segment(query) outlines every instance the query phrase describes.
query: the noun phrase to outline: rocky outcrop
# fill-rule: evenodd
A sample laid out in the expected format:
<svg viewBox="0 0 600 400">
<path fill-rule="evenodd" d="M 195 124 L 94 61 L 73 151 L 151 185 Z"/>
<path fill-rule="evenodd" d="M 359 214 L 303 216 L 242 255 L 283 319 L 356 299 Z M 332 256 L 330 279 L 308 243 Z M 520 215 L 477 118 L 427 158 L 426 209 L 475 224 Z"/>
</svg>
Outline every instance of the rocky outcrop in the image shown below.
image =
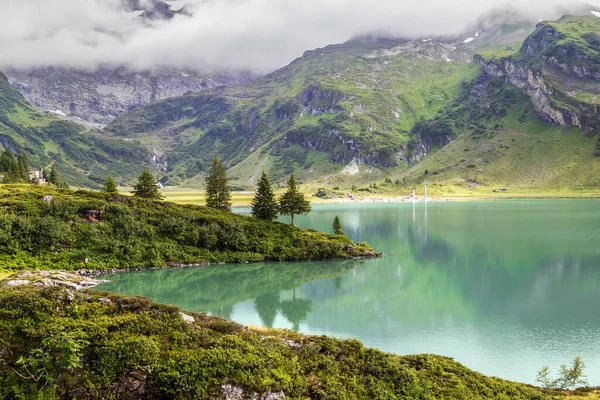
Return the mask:
<svg viewBox="0 0 600 400">
<path fill-rule="evenodd" d="M 318 82 L 302 92 L 299 99 L 303 109 L 303 113 L 309 113 L 314 116 L 327 112 L 333 113 L 335 114 L 344 112 L 343 108 L 339 106 L 339 103 L 343 101 L 350 101 L 354 99 L 354 96 L 348 96 L 338 91 L 334 90 L 321 88 L 320 83 Z"/>
<path fill-rule="evenodd" d="M 25 271 L 13 275 L 3 280 L 0 280 L 0 286 L 24 286 L 29 285 L 37 287 L 62 287 L 66 289 L 78 290 L 87 288 L 91 288 L 99 284 L 107 282 L 108 281 L 89 278 L 77 274 L 60 271 Z"/>
<path fill-rule="evenodd" d="M 538 114 L 542 119 L 549 123 L 562 126 L 567 125 L 572 125 L 581 128 L 585 128 L 582 124 L 578 114 L 569 108 L 557 106 L 551 99 L 555 93 L 555 88 L 547 82 L 543 74 L 512 58 L 504 59 L 498 62 L 485 62 L 480 56 L 478 59 L 483 66 L 487 75 L 491 77 L 503 77 L 506 82 L 514 85 L 522 89 L 527 94 Z"/>
<path fill-rule="evenodd" d="M 30 103 L 39 109 L 57 116 L 81 123 L 87 123 L 97 126 L 104 126 L 130 109 L 139 107 L 155 101 L 183 95 L 187 93 L 213 90 L 224 85 L 229 85 L 247 82 L 253 79 L 252 75 L 244 74 L 215 77 L 203 76 L 194 72 L 169 70 L 140 72 L 128 70 L 124 68 L 100 68 L 93 72 L 82 70 L 49 67 L 30 70 L 7 70 L 6 74 L 12 86 L 19 90 Z"/>
<path fill-rule="evenodd" d="M 580 97 L 581 87 L 592 93 L 589 97 L 598 97 L 600 90 L 600 70 L 598 54 L 569 41 L 565 41 L 565 35 L 548 23 L 540 23 L 534 32 L 524 43 L 518 56 L 489 61 L 478 55 L 474 57 L 484 68 L 486 74 L 490 77 L 501 77 L 508 83 L 523 89 L 531 101 L 539 116 L 549 123 L 562 126 L 575 126 L 594 134 L 599 130 L 600 107 L 597 101 L 589 102 Z"/>
</svg>

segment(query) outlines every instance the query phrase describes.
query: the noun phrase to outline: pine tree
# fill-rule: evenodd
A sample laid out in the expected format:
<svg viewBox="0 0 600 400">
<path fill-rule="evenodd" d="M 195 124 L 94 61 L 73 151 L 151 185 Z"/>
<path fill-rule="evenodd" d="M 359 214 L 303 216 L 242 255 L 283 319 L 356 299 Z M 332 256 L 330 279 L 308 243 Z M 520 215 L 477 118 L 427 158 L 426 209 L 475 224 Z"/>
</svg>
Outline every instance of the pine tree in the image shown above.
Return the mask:
<svg viewBox="0 0 600 400">
<path fill-rule="evenodd" d="M 154 200 L 162 200 L 163 196 L 160 194 L 156 180 L 153 176 L 148 169 L 144 169 L 142 173 L 138 178 L 138 181 L 136 185 L 134 185 L 134 196 Z"/>
<path fill-rule="evenodd" d="M 252 215 L 257 218 L 271 221 L 277 218 L 278 212 L 278 205 L 272 188 L 266 173 L 263 171 L 261 178 L 258 184 L 255 196 L 252 202 Z"/>
<path fill-rule="evenodd" d="M 0 157 L 0 172 L 4 175 L 2 182 L 5 183 L 11 183 L 18 182 L 19 178 L 18 164 L 16 159 L 14 155 L 9 149 L 5 149 L 5 150 Z"/>
<path fill-rule="evenodd" d="M 211 166 L 205 179 L 206 187 L 206 206 L 224 211 L 231 211 L 231 195 L 225 168 L 223 164 L 218 157 L 215 157 Z"/>
<path fill-rule="evenodd" d="M 109 175 L 106 179 L 102 189 L 103 192 L 109 194 L 118 194 L 118 191 L 117 186 L 113 178 Z"/>
<path fill-rule="evenodd" d="M 52 163 L 50 172 L 48 177 L 48 181 L 53 184 L 57 186 L 60 180 L 60 179 L 58 171 L 55 165 L 55 163 Z"/>
<path fill-rule="evenodd" d="M 280 200 L 280 213 L 283 215 L 291 215 L 291 224 L 294 225 L 294 216 L 308 214 L 311 210 L 310 202 L 306 200 L 303 194 L 299 192 L 296 182 L 293 175 L 290 175 L 290 178 L 288 182 L 288 190 L 283 195 Z"/>
<path fill-rule="evenodd" d="M 28 182 L 30 181 L 29 176 L 29 164 L 27 154 L 24 152 L 22 152 L 18 155 L 17 160 L 19 177 L 22 182 Z"/>
<path fill-rule="evenodd" d="M 344 235 L 344 231 L 343 233 L 342 228 L 341 222 L 338 216 L 335 216 L 334 220 L 333 221 L 333 228 L 334 234 L 339 235 Z"/>
</svg>

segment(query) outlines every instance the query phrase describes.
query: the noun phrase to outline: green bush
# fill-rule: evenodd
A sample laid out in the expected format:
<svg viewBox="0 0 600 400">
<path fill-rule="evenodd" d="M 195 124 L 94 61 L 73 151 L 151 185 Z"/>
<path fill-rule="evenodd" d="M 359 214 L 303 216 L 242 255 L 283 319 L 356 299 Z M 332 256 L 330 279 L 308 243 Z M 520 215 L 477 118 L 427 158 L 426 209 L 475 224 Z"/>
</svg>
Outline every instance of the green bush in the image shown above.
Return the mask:
<svg viewBox="0 0 600 400">
<path fill-rule="evenodd" d="M 110 293 L 93 291 L 73 292 L 62 287 L 0 287 L 0 398 L 67 399 L 208 399 L 223 398 L 225 384 L 242 391 L 245 399 L 270 392 L 281 393 L 292 399 L 523 399 L 550 399 L 547 395 L 533 387 L 482 376 L 447 358 L 431 355 L 401 357 L 366 348 L 358 340 L 344 340 L 321 336 L 304 336 L 291 331 L 250 329 L 219 318 L 193 313 L 194 323 L 185 323 L 177 308 L 153 303 L 143 297 L 125 297 Z"/>
<path fill-rule="evenodd" d="M 197 206 L 180 206 L 172 204 L 86 191 L 73 191 L 43 187 L 3 185 L 0 189 L 0 261 L 5 269 L 45 268 L 73 270 L 79 268 L 98 269 L 165 266 L 169 263 L 233 262 L 274 260 L 307 260 L 351 257 L 345 250 L 354 243 L 347 238 L 316 232 L 310 232 L 280 223 L 261 220 Z M 356 251 L 370 250 L 369 246 L 359 246 Z M 54 198 L 47 203 L 41 199 L 49 195 Z M 82 259 L 87 259 L 87 264 L 81 264 Z"/>
</svg>

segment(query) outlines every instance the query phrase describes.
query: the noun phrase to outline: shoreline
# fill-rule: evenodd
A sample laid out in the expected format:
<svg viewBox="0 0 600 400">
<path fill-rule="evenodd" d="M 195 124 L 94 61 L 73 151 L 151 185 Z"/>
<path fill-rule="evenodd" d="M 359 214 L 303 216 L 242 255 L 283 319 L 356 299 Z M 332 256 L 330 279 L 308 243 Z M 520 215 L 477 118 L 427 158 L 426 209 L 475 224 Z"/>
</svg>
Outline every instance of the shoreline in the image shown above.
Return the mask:
<svg viewBox="0 0 600 400">
<path fill-rule="evenodd" d="M 423 198 L 418 196 L 414 198 L 396 197 L 368 197 L 352 200 L 343 198 L 312 200 L 310 201 L 311 205 L 345 205 L 368 204 L 390 204 L 413 203 L 433 203 L 456 202 L 494 201 L 503 200 L 600 200 L 600 195 L 579 196 L 561 195 L 532 195 L 528 194 L 518 195 L 510 196 L 460 196 L 452 197 L 444 196 Z M 251 203 L 238 203 L 231 206 L 234 208 L 246 208 L 251 207 Z"/>
<path fill-rule="evenodd" d="M 273 264 L 281 263 L 285 262 L 290 263 L 313 262 L 342 261 L 354 260 L 373 259 L 384 257 L 386 254 L 373 251 L 372 255 L 363 254 L 355 257 L 347 258 L 319 259 L 311 260 L 294 260 L 290 261 L 282 260 L 246 261 L 240 262 L 211 262 L 186 264 L 180 263 L 169 263 L 165 266 L 157 267 L 145 267 L 123 268 L 114 268 L 106 270 L 92 270 L 80 269 L 72 271 L 71 273 L 85 277 L 97 277 L 110 274 L 114 274 L 168 269 L 170 270 L 192 268 L 201 268 L 219 266 L 254 264 L 264 263 Z M 14 272 L 19 274 L 20 271 Z"/>
</svg>

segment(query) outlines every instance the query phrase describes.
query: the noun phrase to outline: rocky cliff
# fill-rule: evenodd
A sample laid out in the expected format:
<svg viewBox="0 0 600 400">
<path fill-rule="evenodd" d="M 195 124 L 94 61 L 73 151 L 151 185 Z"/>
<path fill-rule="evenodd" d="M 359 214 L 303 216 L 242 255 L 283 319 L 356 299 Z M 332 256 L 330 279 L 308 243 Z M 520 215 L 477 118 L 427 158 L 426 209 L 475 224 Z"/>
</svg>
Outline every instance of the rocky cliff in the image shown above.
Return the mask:
<svg viewBox="0 0 600 400">
<path fill-rule="evenodd" d="M 555 22 L 543 22 L 537 25 L 535 32 L 525 41 L 518 54 L 500 59 L 487 59 L 479 54 L 474 58 L 483 65 L 486 74 L 491 77 L 502 77 L 507 82 L 524 90 L 542 119 L 556 125 L 570 125 L 579 127 L 593 134 L 598 133 L 600 128 L 600 37 L 597 32 L 600 31 L 600 18 L 592 16 L 584 18 L 566 16 Z"/>
<path fill-rule="evenodd" d="M 20 70 L 7 70 L 6 74 L 12 86 L 19 90 L 30 103 L 41 110 L 77 122 L 103 126 L 109 123 L 128 110 L 171 97 L 181 96 L 187 93 L 212 90 L 220 86 L 243 83 L 252 80 L 252 74 L 243 74 L 208 77 L 189 71 L 162 70 L 141 72 L 129 71 L 124 68 L 102 68 L 92 71 L 47 67 L 28 71 Z"/>
</svg>

